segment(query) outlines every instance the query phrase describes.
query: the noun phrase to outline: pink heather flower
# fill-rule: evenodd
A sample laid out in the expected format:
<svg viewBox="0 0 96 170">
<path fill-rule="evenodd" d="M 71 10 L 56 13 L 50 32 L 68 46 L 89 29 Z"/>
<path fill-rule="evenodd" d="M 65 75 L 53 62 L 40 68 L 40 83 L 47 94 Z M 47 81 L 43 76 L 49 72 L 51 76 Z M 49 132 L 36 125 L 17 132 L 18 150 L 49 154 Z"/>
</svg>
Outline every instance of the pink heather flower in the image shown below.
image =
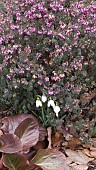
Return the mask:
<svg viewBox="0 0 96 170">
<path fill-rule="evenodd" d="M 48 31 L 47 35 L 52 35 L 52 31 L 50 31 L 52 30 Z"/>
<path fill-rule="evenodd" d="M 13 49 L 17 50 L 19 46 L 16 44 L 14 46 L 13 44 Z"/>
<path fill-rule="evenodd" d="M 45 77 L 45 82 L 49 82 L 49 77 Z"/>
<path fill-rule="evenodd" d="M 11 78 L 10 75 L 7 74 L 6 76 L 8 80 L 9 79 Z"/>
<path fill-rule="evenodd" d="M 37 61 L 41 56 L 41 53 L 37 53 L 36 56 Z"/>
<path fill-rule="evenodd" d="M 66 38 L 62 35 L 64 34 L 58 33 L 58 36 L 63 39 L 64 39 Z"/>
<path fill-rule="evenodd" d="M 34 78 L 34 79 L 38 77 L 35 75 L 33 75 L 32 78 Z"/>
<path fill-rule="evenodd" d="M 49 14 L 49 19 L 50 21 L 54 21 L 55 20 L 55 16 L 53 14 Z"/>
<path fill-rule="evenodd" d="M 26 67 L 26 70 L 29 71 L 30 69 L 30 67 Z"/>
<path fill-rule="evenodd" d="M 64 7 L 62 6 L 60 6 L 59 9 L 59 11 L 63 11 Z"/>
<path fill-rule="evenodd" d="M 29 55 L 31 53 L 31 49 L 29 45 L 26 47 L 25 46 L 25 50 Z"/>
<path fill-rule="evenodd" d="M 2 66 L 0 66 L 0 71 L 2 71 Z"/>
<path fill-rule="evenodd" d="M 34 33 L 36 30 L 36 28 L 32 27 L 29 28 L 32 33 Z"/>
<path fill-rule="evenodd" d="M 24 70 L 20 70 L 19 72 L 20 74 L 24 74 Z"/>
<path fill-rule="evenodd" d="M 57 76 L 58 77 L 52 77 L 51 79 L 55 81 L 57 81 L 61 79 Z"/>
<path fill-rule="evenodd" d="M 38 34 L 41 35 L 42 35 L 43 32 L 39 30 L 38 29 Z"/>
<path fill-rule="evenodd" d="M 48 23 L 50 22 L 46 22 L 46 26 L 49 27 L 51 27 L 52 23 L 53 22 Z"/>
<path fill-rule="evenodd" d="M 50 95 L 53 95 L 55 93 L 52 91 L 48 91 L 49 96 Z"/>
<path fill-rule="evenodd" d="M 42 19 L 42 15 L 40 14 L 36 14 L 36 17 L 40 19 L 41 17 Z"/>
<path fill-rule="evenodd" d="M 64 23 L 60 21 L 60 23 L 59 21 L 60 27 L 63 31 L 64 28 L 65 30 L 66 24 L 64 24 Z"/>
<path fill-rule="evenodd" d="M 42 82 L 41 81 L 36 82 L 39 83 L 37 84 L 41 86 L 42 84 Z"/>
<path fill-rule="evenodd" d="M 60 78 L 64 78 L 66 76 L 64 74 L 60 74 L 59 76 Z"/>
<path fill-rule="evenodd" d="M 0 38 L 0 44 L 2 44 L 3 40 L 3 38 Z"/>
<path fill-rule="evenodd" d="M 50 8 L 54 11 L 56 11 L 56 9 L 54 5 L 52 4 L 50 4 Z"/>
<path fill-rule="evenodd" d="M 38 78 L 41 79 L 42 79 L 42 75 L 40 74 L 38 74 Z"/>
</svg>

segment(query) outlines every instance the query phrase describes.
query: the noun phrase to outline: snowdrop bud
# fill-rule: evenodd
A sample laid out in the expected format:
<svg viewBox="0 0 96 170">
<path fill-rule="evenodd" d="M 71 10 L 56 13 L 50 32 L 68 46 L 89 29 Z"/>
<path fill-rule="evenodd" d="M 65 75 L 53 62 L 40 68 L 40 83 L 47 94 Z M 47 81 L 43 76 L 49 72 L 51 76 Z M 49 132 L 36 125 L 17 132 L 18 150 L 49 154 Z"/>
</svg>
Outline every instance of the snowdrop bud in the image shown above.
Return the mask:
<svg viewBox="0 0 96 170">
<path fill-rule="evenodd" d="M 52 106 L 54 109 L 55 105 L 55 104 L 53 100 L 49 100 L 48 103 L 48 107 Z"/>
<path fill-rule="evenodd" d="M 54 109 L 55 114 L 56 112 L 56 117 L 58 117 L 58 113 L 60 112 L 60 107 L 59 106 L 55 106 Z"/>
<path fill-rule="evenodd" d="M 42 102 L 45 103 L 47 99 L 48 98 L 44 95 L 42 95 Z"/>
<path fill-rule="evenodd" d="M 39 106 L 42 107 L 42 102 L 41 101 L 37 99 L 36 101 L 36 105 L 37 109 Z"/>
</svg>

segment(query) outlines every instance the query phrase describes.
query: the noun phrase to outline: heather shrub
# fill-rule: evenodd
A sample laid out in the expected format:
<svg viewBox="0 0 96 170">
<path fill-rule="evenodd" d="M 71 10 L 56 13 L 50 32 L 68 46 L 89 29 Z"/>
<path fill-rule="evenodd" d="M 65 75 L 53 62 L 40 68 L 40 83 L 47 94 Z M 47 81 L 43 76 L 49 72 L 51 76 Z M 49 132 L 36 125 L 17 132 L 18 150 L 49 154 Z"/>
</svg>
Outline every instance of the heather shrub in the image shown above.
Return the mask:
<svg viewBox="0 0 96 170">
<path fill-rule="evenodd" d="M 10 109 L 14 114 L 25 112 L 23 113 L 33 112 L 35 108 L 34 107 L 35 101 L 34 99 L 37 94 L 42 95 L 44 92 L 48 97 L 51 96 L 55 100 L 59 101 L 61 109 L 61 118 L 65 113 L 66 117 L 66 122 L 68 118 L 74 119 L 82 113 L 82 106 L 79 99 L 81 94 L 90 90 L 93 90 L 96 86 L 96 55 L 95 57 L 96 51 L 95 45 L 96 33 L 96 2 L 94 1 L 87 2 L 86 0 L 76 1 L 58 0 L 60 1 L 50 0 L 43 1 L 41 0 L 32 0 L 28 1 L 24 0 L 18 0 L 14 1 L 10 0 L 3 1 L 2 2 L 2 10 L 0 10 L 0 69 L 0 109 L 5 110 Z"/>
</svg>

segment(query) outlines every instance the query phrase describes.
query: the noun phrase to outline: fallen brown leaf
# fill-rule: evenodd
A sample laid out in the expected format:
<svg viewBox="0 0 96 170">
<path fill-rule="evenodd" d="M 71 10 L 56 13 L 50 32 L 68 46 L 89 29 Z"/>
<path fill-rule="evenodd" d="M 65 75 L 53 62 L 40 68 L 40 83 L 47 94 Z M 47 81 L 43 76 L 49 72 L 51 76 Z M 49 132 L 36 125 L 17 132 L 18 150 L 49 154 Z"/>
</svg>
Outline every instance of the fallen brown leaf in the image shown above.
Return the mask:
<svg viewBox="0 0 96 170">
<path fill-rule="evenodd" d="M 67 147 L 73 150 L 75 150 L 80 143 L 80 141 L 79 137 L 76 137 L 72 138 L 69 142 L 68 140 L 68 144 Z"/>
<path fill-rule="evenodd" d="M 72 165 L 72 170 L 87 170 L 88 168 L 88 166 L 86 165 Z"/>
<path fill-rule="evenodd" d="M 90 93 L 84 93 L 80 98 L 81 103 L 84 105 L 88 104 L 91 100 L 95 97 L 96 93 L 92 91 L 88 92 Z"/>
<path fill-rule="evenodd" d="M 85 148 L 89 149 L 90 148 L 90 144 L 83 144 L 83 146 L 82 144 L 83 148 Z"/>
<path fill-rule="evenodd" d="M 92 148 L 92 150 L 87 149 L 83 149 L 84 153 L 88 156 L 91 157 L 96 158 L 96 148 Z M 90 147 L 90 149 L 91 149 L 91 148 Z"/>
<path fill-rule="evenodd" d="M 48 141 L 46 140 L 42 141 L 38 141 L 37 143 L 33 148 L 37 151 L 41 149 L 46 149 L 48 145 Z"/>
<path fill-rule="evenodd" d="M 4 134 L 3 133 L 1 129 L 0 132 L 0 136 Z"/>
<path fill-rule="evenodd" d="M 81 150 L 75 151 L 70 150 L 72 149 L 66 149 L 65 151 L 69 158 L 74 162 L 78 164 L 86 164 L 90 161 L 94 159 L 92 158 L 90 158 L 84 154 Z"/>
<path fill-rule="evenodd" d="M 95 151 L 96 151 L 96 147 L 93 146 L 93 148 L 91 145 L 90 150 Z"/>
<path fill-rule="evenodd" d="M 94 151 L 90 151 L 90 155 L 95 158 L 96 158 L 96 150 Z"/>
<path fill-rule="evenodd" d="M 90 150 L 86 148 L 84 148 L 83 151 L 86 155 L 90 157 L 91 155 L 90 154 Z"/>
<path fill-rule="evenodd" d="M 94 147 L 96 148 L 96 137 L 92 138 L 91 139 Z"/>
<path fill-rule="evenodd" d="M 66 141 L 70 141 L 73 137 L 73 135 L 72 135 L 68 133 L 67 132 L 66 136 L 64 136 Z"/>
<path fill-rule="evenodd" d="M 60 147 L 62 142 L 64 142 L 63 133 L 59 130 L 57 130 L 53 132 L 52 135 L 52 144 L 53 148 L 56 147 Z"/>
</svg>

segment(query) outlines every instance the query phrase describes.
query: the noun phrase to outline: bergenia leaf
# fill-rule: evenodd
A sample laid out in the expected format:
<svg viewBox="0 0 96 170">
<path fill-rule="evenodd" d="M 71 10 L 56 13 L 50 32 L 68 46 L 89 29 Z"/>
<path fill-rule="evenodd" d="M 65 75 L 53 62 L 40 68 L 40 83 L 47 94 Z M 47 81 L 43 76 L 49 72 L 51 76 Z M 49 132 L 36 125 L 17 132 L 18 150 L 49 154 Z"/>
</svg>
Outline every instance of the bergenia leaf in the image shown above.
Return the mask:
<svg viewBox="0 0 96 170">
<path fill-rule="evenodd" d="M 14 153 L 18 152 L 22 150 L 22 145 L 20 140 L 16 135 L 12 134 L 5 134 L 1 136 L 0 137 L 0 152 L 9 153 Z"/>
<path fill-rule="evenodd" d="M 3 132 L 8 133 L 9 133 L 13 134 L 15 130 L 21 122 L 25 120 L 27 118 L 31 118 L 35 119 L 32 115 L 28 114 L 20 114 L 22 115 L 18 115 L 11 117 L 6 117 L 2 119 L 2 124 L 3 124 L 1 128 L 2 131 L 3 129 Z"/>
<path fill-rule="evenodd" d="M 3 162 L 4 166 L 11 170 L 28 170 L 29 168 L 29 163 L 26 157 L 23 155 L 19 153 L 16 153 L 12 154 L 7 154 L 3 155 Z"/>
<path fill-rule="evenodd" d="M 35 119 L 29 118 L 26 119 L 20 123 L 15 131 L 15 133 L 19 138 L 21 140 L 23 147 L 24 151 L 25 150 L 33 146 L 38 142 L 39 138 L 39 127 L 38 123 Z"/>
<path fill-rule="evenodd" d="M 33 164 L 35 164 L 39 166 L 44 170 L 59 170 L 57 169 L 61 170 L 65 170 L 66 168 L 65 169 L 66 165 L 66 159 L 65 155 L 61 152 L 54 149 L 45 149 L 47 150 L 41 149 L 43 150 L 39 150 L 35 157 L 34 156 L 34 160 L 33 158 L 30 163 Z"/>
</svg>

